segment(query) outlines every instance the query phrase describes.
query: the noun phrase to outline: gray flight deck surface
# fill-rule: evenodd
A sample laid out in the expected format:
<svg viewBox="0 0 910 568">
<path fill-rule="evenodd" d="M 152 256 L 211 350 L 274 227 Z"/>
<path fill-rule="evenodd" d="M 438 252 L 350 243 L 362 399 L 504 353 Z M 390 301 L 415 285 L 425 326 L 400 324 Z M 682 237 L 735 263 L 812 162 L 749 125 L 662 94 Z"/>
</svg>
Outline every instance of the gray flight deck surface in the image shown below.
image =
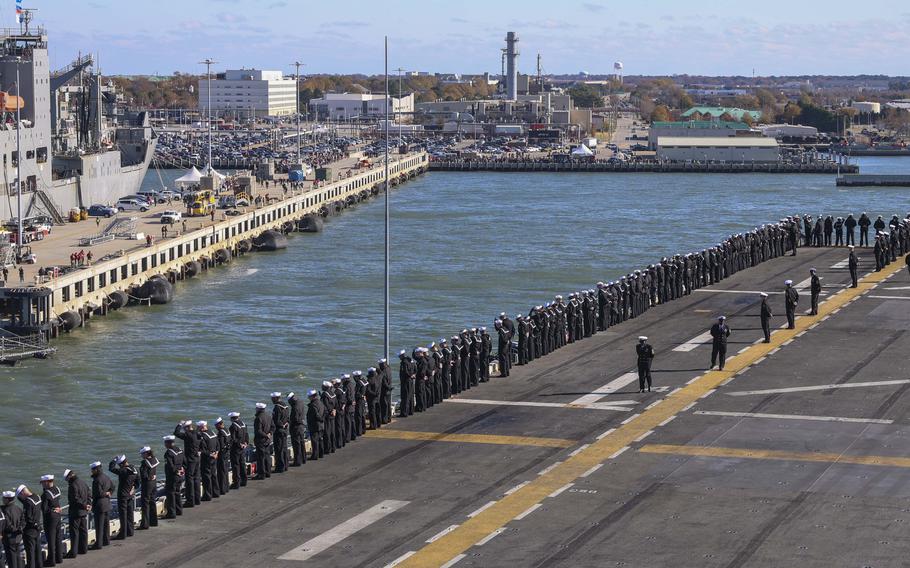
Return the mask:
<svg viewBox="0 0 910 568">
<path fill-rule="evenodd" d="M 910 550 L 910 431 L 906 428 L 910 399 L 910 336 L 910 281 L 906 269 L 886 268 L 895 274 L 872 289 L 847 290 L 846 249 L 801 249 L 797 256 L 774 259 L 575 344 L 458 395 L 457 399 L 531 403 L 535 406 L 448 402 L 383 428 L 326 458 L 239 490 L 99 552 L 65 562 L 66 566 L 358 566 L 531 566 L 728 567 L 751 566 L 899 566 Z M 805 281 L 810 265 L 818 268 L 824 288 L 822 299 L 858 297 L 804 333 L 748 365 L 725 384 L 677 412 L 662 411 L 703 382 L 712 347 L 691 341 L 708 330 L 717 315 L 725 314 L 732 329 L 727 357 L 761 348 L 757 291 L 781 292 L 783 280 Z M 583 458 L 605 441 L 655 414 L 664 420 L 635 441 L 557 490 L 529 498 L 538 485 L 567 466 L 573 452 Z M 600 388 L 635 369 L 635 343 L 644 334 L 657 351 L 653 375 L 658 392 L 638 394 L 637 381 Z M 479 540 L 467 528 L 480 526 L 513 497 L 523 504 L 511 519 Z M 782 294 L 771 294 L 774 329 L 785 323 Z M 872 250 L 859 248 L 861 277 L 871 270 Z M 457 435 L 449 440 L 422 439 L 415 432 Z M 802 289 L 798 313 L 808 310 L 809 292 Z M 816 386 L 822 389 L 761 393 L 756 391 Z"/>
</svg>

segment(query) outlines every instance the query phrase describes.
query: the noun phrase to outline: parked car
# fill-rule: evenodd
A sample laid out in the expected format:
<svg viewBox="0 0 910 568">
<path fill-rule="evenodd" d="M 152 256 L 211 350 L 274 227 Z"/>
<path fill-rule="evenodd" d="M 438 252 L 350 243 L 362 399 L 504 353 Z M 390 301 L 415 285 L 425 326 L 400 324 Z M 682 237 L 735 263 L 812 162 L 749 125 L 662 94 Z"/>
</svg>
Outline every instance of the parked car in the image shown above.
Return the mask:
<svg viewBox="0 0 910 568">
<path fill-rule="evenodd" d="M 182 215 L 180 212 L 173 210 L 165 210 L 160 217 L 160 222 L 163 224 L 173 224 L 178 222 L 182 220 Z"/>
<path fill-rule="evenodd" d="M 122 198 L 117 202 L 116 206 L 119 211 L 133 211 L 137 210 L 141 212 L 147 212 L 149 208 L 149 204 L 143 200 L 136 198 Z"/>
<path fill-rule="evenodd" d="M 91 205 L 88 209 L 88 215 L 96 217 L 105 217 L 110 218 L 118 213 L 118 208 L 112 207 L 105 205 L 95 204 L 97 205 Z"/>
<path fill-rule="evenodd" d="M 137 196 L 144 197 L 152 204 L 159 203 L 165 203 L 167 199 L 162 197 L 159 191 L 155 190 L 141 190 L 137 192 Z"/>
</svg>

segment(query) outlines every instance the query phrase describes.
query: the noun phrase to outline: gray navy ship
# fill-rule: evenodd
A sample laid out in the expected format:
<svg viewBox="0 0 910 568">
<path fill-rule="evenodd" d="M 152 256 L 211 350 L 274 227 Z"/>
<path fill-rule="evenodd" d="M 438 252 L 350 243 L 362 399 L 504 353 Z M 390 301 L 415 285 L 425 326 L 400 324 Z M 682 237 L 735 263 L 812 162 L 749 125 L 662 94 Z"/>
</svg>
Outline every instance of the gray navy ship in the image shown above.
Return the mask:
<svg viewBox="0 0 910 568">
<path fill-rule="evenodd" d="M 0 29 L 0 109 L 3 113 L 0 129 L 0 148 L 3 164 L 2 172 L 6 198 L 0 197 L 0 219 L 11 220 L 18 217 L 16 190 L 17 161 L 21 159 L 22 219 L 45 216 L 61 223 L 70 209 L 98 204 L 113 204 L 120 197 L 138 191 L 154 153 L 156 138 L 145 112 L 123 112 L 120 107 L 121 98 L 112 85 L 104 81 L 91 56 L 80 56 L 62 69 L 52 72 L 49 68 L 47 36 L 43 28 L 31 26 L 31 12 L 22 10 L 20 29 Z M 20 105 L 18 125 L 16 118 L 17 96 Z M 17 154 L 17 133 L 21 150 Z"/>
</svg>

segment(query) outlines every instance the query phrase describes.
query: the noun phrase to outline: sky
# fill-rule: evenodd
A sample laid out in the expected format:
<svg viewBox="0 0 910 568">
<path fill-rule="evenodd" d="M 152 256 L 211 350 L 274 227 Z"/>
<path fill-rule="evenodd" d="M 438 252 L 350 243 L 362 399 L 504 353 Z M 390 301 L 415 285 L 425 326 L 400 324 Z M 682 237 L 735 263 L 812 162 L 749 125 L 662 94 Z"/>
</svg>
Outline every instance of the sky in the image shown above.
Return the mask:
<svg viewBox="0 0 910 568">
<path fill-rule="evenodd" d="M 519 34 L 519 71 L 535 73 L 537 53 L 541 53 L 543 73 L 611 73 L 614 61 L 622 61 L 628 75 L 666 75 L 673 74 L 738 75 L 867 74 L 910 75 L 910 3 L 906 0 L 768 0 L 745 2 L 738 0 L 459 0 L 343 0 L 338 2 L 289 0 L 25 0 L 24 6 L 38 10 L 34 21 L 47 28 L 52 66 L 61 68 L 83 51 L 97 53 L 105 74 L 170 74 L 175 71 L 197 73 L 204 69 L 198 62 L 208 57 L 218 62 L 216 69 L 248 67 L 278 69 L 290 73 L 295 59 L 305 63 L 302 73 L 381 73 L 383 69 L 383 37 L 389 36 L 390 69 L 456 73 L 499 72 L 506 31 Z M 15 27 L 15 0 L 0 0 L 0 26 Z"/>
</svg>

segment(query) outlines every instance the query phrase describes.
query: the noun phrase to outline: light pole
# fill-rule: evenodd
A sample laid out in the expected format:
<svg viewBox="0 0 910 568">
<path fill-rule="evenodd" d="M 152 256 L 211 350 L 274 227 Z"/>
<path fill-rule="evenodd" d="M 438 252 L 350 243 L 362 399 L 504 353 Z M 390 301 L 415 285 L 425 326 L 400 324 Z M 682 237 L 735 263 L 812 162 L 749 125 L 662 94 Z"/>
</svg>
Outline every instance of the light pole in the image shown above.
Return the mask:
<svg viewBox="0 0 910 568">
<path fill-rule="evenodd" d="M 21 94 L 19 70 L 19 66 L 21 59 L 17 56 L 16 61 L 16 148 L 17 146 L 16 177 L 17 209 L 17 248 L 16 253 L 17 262 L 21 262 L 21 255 L 23 240 L 23 227 L 22 210 L 21 187 L 21 164 L 22 160 L 21 147 L 21 139 L 20 135 L 22 126 L 20 110 L 21 108 Z"/>
<path fill-rule="evenodd" d="M 389 356 L 389 307 L 390 301 L 389 280 L 390 241 L 389 218 L 389 194 L 390 190 L 389 175 L 389 106 L 390 102 L 389 93 L 388 58 L 388 39 L 386 35 L 384 41 L 385 63 L 385 164 L 384 168 L 385 180 L 384 221 L 384 244 L 385 248 L 384 261 L 384 356 L 387 360 Z"/>
<path fill-rule="evenodd" d="M 295 85 L 296 112 L 297 146 L 296 159 L 299 165 L 302 157 L 300 156 L 301 144 L 300 138 L 301 134 L 300 127 L 300 96 L 299 89 L 300 67 L 304 65 L 304 64 L 296 60 L 292 65 L 296 66 Z"/>
<path fill-rule="evenodd" d="M 207 58 L 199 64 L 205 64 L 207 69 L 207 118 L 208 140 L 208 165 L 210 170 L 209 174 L 211 175 L 214 170 L 212 163 L 212 140 L 211 109 L 211 65 L 217 63 L 217 62 L 209 58 Z"/>
</svg>

